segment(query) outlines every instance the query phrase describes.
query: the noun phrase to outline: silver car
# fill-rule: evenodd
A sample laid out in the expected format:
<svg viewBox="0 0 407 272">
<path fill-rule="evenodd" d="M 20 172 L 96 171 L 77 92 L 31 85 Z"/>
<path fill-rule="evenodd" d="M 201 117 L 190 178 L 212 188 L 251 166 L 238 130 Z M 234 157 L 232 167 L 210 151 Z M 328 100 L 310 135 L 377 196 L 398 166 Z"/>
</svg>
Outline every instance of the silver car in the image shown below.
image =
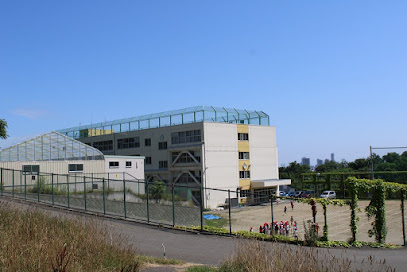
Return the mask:
<svg viewBox="0 0 407 272">
<path fill-rule="evenodd" d="M 323 191 L 320 197 L 323 198 L 332 199 L 336 199 L 336 195 L 335 191 Z"/>
</svg>

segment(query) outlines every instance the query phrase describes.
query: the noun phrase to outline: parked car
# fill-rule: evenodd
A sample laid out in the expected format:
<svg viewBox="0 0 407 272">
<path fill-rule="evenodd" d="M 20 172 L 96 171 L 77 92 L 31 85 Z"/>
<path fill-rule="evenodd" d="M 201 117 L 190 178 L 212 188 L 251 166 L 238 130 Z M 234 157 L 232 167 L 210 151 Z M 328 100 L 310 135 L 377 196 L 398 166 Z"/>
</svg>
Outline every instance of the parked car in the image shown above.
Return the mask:
<svg viewBox="0 0 407 272">
<path fill-rule="evenodd" d="M 286 196 L 289 195 L 285 192 L 284 191 L 280 191 L 280 196 Z"/>
<path fill-rule="evenodd" d="M 292 191 L 291 193 L 290 191 L 287 195 L 287 196 L 292 197 L 294 197 L 296 192 Z"/>
<path fill-rule="evenodd" d="M 307 190 L 309 191 L 305 191 L 301 196 L 301 197 L 306 198 L 310 198 L 312 196 L 313 192 L 314 191 Z"/>
<path fill-rule="evenodd" d="M 320 197 L 323 198 L 332 199 L 336 199 L 336 195 L 335 191 L 323 191 Z"/>
<path fill-rule="evenodd" d="M 294 197 L 298 197 L 297 198 L 301 197 L 304 192 L 302 191 L 296 191 L 294 195 Z"/>
</svg>

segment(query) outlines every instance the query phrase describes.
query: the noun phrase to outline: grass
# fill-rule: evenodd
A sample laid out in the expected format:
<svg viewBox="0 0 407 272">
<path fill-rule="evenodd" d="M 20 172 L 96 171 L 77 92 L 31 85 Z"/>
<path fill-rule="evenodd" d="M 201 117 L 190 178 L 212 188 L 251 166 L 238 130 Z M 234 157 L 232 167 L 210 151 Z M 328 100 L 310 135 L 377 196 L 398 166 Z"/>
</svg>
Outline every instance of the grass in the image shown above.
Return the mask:
<svg viewBox="0 0 407 272">
<path fill-rule="evenodd" d="M 29 208 L 25 210 L 19 209 L 13 204 L 3 204 L 0 208 L 0 271 L 134 271 L 139 271 L 144 263 L 179 264 L 183 262 L 137 255 L 125 241 L 124 237 L 117 236 L 109 234 L 106 229 L 95 221 L 87 220 L 82 221 L 52 217 L 42 212 Z"/>
<path fill-rule="evenodd" d="M 368 257 L 360 263 L 355 264 L 350 260 L 346 258 L 338 258 L 332 255 L 328 252 L 324 253 L 315 248 L 306 248 L 299 246 L 294 247 L 282 244 L 274 243 L 270 245 L 256 240 L 240 241 L 233 254 L 218 267 L 216 268 L 205 266 L 196 266 L 190 267 L 185 271 L 190 272 L 250 272 L 283 271 L 293 272 L 308 271 L 330 271 L 339 272 L 362 271 L 395 271 L 390 267 L 384 261 L 378 260 L 371 256 Z"/>
<path fill-rule="evenodd" d="M 228 220 L 224 218 L 223 218 L 218 214 L 210 213 L 212 214 L 221 217 L 220 219 L 215 219 L 209 220 L 205 219 L 205 224 L 210 227 L 213 227 L 222 228 L 228 224 Z"/>
</svg>

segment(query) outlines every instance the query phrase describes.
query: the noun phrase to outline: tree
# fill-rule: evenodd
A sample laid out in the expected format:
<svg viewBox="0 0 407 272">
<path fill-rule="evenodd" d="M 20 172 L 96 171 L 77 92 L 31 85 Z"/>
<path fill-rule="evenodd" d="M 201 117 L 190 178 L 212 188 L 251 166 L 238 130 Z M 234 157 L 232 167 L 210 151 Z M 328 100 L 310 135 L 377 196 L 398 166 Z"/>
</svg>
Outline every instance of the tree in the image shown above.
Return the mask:
<svg viewBox="0 0 407 272">
<path fill-rule="evenodd" d="M 6 129 L 8 126 L 6 120 L 2 119 L 0 119 L 0 138 L 5 139 L 8 137 Z"/>
<path fill-rule="evenodd" d="M 163 197 L 166 190 L 166 186 L 159 181 L 154 181 L 154 182 L 151 186 L 151 198 L 157 200 L 157 201 Z"/>
</svg>

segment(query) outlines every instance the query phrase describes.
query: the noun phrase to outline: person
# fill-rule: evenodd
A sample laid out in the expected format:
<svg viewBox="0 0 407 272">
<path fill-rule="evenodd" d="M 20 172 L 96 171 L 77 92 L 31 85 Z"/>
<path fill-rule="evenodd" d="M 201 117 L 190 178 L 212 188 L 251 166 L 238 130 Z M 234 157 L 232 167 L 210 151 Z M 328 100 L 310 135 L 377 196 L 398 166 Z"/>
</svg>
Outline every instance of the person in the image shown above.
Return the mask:
<svg viewBox="0 0 407 272">
<path fill-rule="evenodd" d="M 250 233 L 254 232 L 253 231 L 253 227 L 250 227 Z"/>
<path fill-rule="evenodd" d="M 260 225 L 259 229 L 259 233 L 263 233 L 263 226 Z"/>
<path fill-rule="evenodd" d="M 292 211 L 294 208 L 294 204 L 292 199 L 291 202 L 290 200 Z"/>
<path fill-rule="evenodd" d="M 285 215 L 287 212 L 287 207 L 285 205 L 284 210 Z"/>
<path fill-rule="evenodd" d="M 315 228 L 317 236 L 318 236 L 319 228 L 318 222 L 317 224 L 316 222 Z"/>
<path fill-rule="evenodd" d="M 277 220 L 274 224 L 275 228 L 275 235 L 278 235 L 279 228 L 278 225 Z"/>
<path fill-rule="evenodd" d="M 291 226 L 293 226 L 294 219 L 292 215 L 290 220 Z"/>
<path fill-rule="evenodd" d="M 294 231 L 294 236 L 297 241 L 298 239 L 298 230 L 295 226 Z"/>
</svg>

